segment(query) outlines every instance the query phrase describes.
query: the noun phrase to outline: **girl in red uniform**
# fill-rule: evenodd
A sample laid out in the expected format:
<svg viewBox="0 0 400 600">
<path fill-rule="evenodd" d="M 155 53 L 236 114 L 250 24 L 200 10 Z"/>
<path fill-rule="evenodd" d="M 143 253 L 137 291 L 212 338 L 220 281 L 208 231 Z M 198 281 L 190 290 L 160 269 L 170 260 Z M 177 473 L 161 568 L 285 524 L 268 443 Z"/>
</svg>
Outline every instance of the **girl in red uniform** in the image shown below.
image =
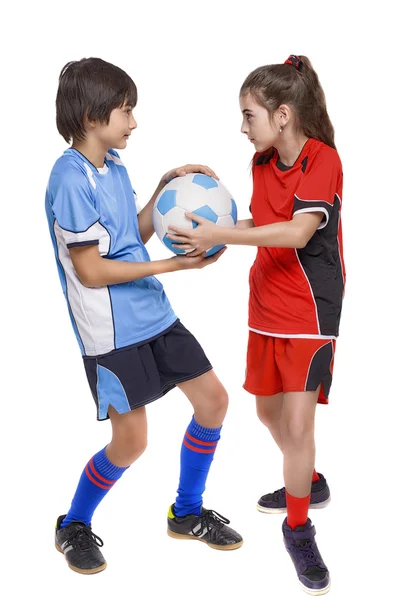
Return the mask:
<svg viewBox="0 0 400 600">
<path fill-rule="evenodd" d="M 171 228 L 170 238 L 184 249 L 195 248 L 193 255 L 202 253 L 212 246 L 222 244 L 258 246 L 257 257 L 250 271 L 249 336 L 245 390 L 256 396 L 257 412 L 283 453 L 285 488 L 260 498 L 257 507 L 265 512 L 288 512 L 283 524 L 284 543 L 294 563 L 302 588 L 313 595 L 326 593 L 330 586 L 329 572 L 320 555 L 315 539 L 315 529 L 308 517 L 308 507 L 325 506 L 329 500 L 329 489 L 323 476 L 315 472 L 314 416 L 317 403 L 327 404 L 332 375 L 336 339 L 338 335 L 345 281 L 341 226 L 342 166 L 334 141 L 334 131 L 326 109 L 325 97 L 317 75 L 307 57 L 291 55 L 284 63 L 264 66 L 250 73 L 241 87 L 240 105 L 243 116 L 242 130 L 256 149 L 252 164 L 253 192 L 250 207 L 252 218 L 238 222 L 236 229 L 222 228 L 196 215 L 188 214 L 199 226 L 190 230 Z"/>
</svg>

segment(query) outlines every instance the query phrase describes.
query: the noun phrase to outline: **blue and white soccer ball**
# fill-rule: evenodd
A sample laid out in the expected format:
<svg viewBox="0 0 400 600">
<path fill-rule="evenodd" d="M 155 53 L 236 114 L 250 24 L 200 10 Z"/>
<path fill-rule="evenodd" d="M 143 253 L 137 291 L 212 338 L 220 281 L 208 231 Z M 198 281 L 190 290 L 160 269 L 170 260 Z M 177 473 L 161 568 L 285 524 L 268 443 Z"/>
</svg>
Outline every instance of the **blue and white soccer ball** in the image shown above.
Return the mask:
<svg viewBox="0 0 400 600">
<path fill-rule="evenodd" d="M 197 227 L 197 223 L 185 216 L 185 212 L 190 212 L 205 218 L 222 227 L 235 228 L 237 221 L 237 206 L 230 193 L 221 182 L 207 175 L 195 173 L 191 173 L 184 176 L 174 178 L 162 189 L 155 202 L 153 212 L 153 225 L 158 237 L 168 249 L 177 254 L 184 254 L 191 251 L 172 247 L 173 241 L 167 238 L 168 229 L 170 225 L 188 229 Z M 224 246 L 215 246 L 207 250 L 206 256 L 211 256 Z"/>
</svg>

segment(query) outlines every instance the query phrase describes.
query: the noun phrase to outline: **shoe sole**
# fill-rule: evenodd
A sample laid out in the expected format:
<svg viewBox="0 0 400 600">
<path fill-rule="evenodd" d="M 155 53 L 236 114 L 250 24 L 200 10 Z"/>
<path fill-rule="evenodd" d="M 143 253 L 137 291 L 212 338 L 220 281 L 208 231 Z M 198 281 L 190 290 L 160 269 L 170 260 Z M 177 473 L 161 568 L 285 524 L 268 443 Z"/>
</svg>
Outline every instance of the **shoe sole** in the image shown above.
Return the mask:
<svg viewBox="0 0 400 600">
<path fill-rule="evenodd" d="M 306 587 L 305 585 L 300 582 L 299 582 L 301 589 L 308 594 L 314 596 L 318 596 L 323 595 L 329 592 L 330 590 L 331 584 L 329 581 L 329 584 L 324 588 L 320 590 L 311 589 Z"/>
<path fill-rule="evenodd" d="M 280 514 L 288 512 L 286 507 L 282 508 L 272 508 L 264 507 L 261 505 L 257 503 L 256 507 L 258 511 L 268 514 Z M 320 503 L 310 504 L 309 508 L 312 509 L 320 509 L 324 508 L 330 503 L 331 499 L 330 497 L 325 501 Z"/>
<path fill-rule="evenodd" d="M 102 565 L 93 569 L 81 569 L 72 565 L 67 561 L 67 563 L 70 569 L 78 573 L 83 574 L 95 574 L 100 572 L 106 569 L 107 565 L 106 561 L 103 565 Z M 55 546 L 56 550 L 65 556 L 63 551 L 60 546 L 59 547 L 56 543 Z"/>
<path fill-rule="evenodd" d="M 234 550 L 239 548 L 243 545 L 243 541 L 233 544 L 225 546 L 217 545 L 210 543 L 198 537 L 191 535 L 183 534 L 179 534 L 168 529 L 167 530 L 167 534 L 172 538 L 181 540 L 185 540 L 200 541 L 208 545 L 210 548 L 218 550 L 227 551 Z"/>
</svg>

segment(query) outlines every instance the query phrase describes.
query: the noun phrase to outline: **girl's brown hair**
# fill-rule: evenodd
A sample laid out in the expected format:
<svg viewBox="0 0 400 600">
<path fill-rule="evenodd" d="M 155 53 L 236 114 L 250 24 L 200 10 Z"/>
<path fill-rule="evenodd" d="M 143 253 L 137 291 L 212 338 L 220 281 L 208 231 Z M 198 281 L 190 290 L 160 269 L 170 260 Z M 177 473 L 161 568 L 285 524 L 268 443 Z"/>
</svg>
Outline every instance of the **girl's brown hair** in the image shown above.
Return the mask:
<svg viewBox="0 0 400 600">
<path fill-rule="evenodd" d="M 317 74 L 314 70 L 310 61 L 306 56 L 291 56 L 286 63 L 261 66 L 250 73 L 242 85 L 240 92 L 240 96 L 250 93 L 260 105 L 266 108 L 271 115 L 283 104 L 287 104 L 294 110 L 296 119 L 295 125 L 308 137 L 319 140 L 336 149 L 334 141 L 334 129 L 327 112 L 325 96 Z"/>
</svg>

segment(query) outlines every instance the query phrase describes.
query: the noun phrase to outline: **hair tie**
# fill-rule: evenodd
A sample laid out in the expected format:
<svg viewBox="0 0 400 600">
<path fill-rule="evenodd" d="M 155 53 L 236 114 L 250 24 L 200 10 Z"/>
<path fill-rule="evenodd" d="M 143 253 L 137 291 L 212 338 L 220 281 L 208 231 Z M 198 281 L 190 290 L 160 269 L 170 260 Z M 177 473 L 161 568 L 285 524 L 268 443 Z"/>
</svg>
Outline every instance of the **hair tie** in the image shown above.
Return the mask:
<svg viewBox="0 0 400 600">
<path fill-rule="evenodd" d="M 290 55 L 288 59 L 284 62 L 284 64 L 288 64 L 293 66 L 294 67 L 299 71 L 300 71 L 303 65 L 303 63 L 298 55 Z"/>
</svg>

